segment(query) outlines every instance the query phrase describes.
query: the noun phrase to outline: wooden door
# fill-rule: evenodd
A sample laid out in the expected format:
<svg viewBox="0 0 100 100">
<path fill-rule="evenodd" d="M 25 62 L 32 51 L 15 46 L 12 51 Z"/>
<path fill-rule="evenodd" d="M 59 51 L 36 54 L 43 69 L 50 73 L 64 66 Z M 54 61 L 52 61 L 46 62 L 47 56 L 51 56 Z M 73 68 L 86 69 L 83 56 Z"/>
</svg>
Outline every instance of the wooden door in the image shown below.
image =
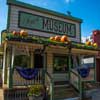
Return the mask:
<svg viewBox="0 0 100 100">
<path fill-rule="evenodd" d="M 37 68 L 43 68 L 43 56 L 40 54 L 35 54 L 34 57 L 34 67 Z"/>
</svg>

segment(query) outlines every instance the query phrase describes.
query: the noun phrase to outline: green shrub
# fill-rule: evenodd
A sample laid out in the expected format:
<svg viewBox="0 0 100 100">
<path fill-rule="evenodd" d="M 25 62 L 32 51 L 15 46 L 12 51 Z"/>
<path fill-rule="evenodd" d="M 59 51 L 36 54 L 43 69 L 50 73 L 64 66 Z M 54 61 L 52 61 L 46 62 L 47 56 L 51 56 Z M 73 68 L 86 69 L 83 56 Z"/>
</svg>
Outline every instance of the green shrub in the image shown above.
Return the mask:
<svg viewBox="0 0 100 100">
<path fill-rule="evenodd" d="M 33 85 L 29 87 L 28 97 L 29 96 L 33 96 L 31 95 L 38 96 L 43 95 L 44 89 L 43 85 Z"/>
</svg>

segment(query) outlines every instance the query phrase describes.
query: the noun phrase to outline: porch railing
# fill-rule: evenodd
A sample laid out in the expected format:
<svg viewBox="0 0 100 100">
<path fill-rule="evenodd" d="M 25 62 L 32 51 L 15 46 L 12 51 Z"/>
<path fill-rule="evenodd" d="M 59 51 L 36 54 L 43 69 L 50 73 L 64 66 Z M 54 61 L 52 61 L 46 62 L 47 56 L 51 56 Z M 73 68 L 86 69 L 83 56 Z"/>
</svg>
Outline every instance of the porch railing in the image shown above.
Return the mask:
<svg viewBox="0 0 100 100">
<path fill-rule="evenodd" d="M 45 70 L 45 75 L 47 80 L 46 83 L 47 81 L 46 86 L 48 86 L 49 90 L 50 98 L 50 100 L 54 100 L 54 95 L 53 97 L 54 93 L 54 81 L 51 75 L 46 71 Z"/>
<path fill-rule="evenodd" d="M 28 100 L 28 95 L 27 97 L 28 89 L 26 88 L 19 88 L 21 89 L 17 88 L 14 88 L 10 89 L 5 89 L 4 92 L 4 100 Z"/>
<path fill-rule="evenodd" d="M 13 86 L 23 86 L 27 85 L 40 84 L 42 83 L 42 77 L 43 79 L 42 75 L 43 77 L 42 73 L 42 69 L 39 69 L 38 74 L 35 78 L 34 76 L 34 79 L 30 80 L 27 80 L 20 76 L 20 74 L 15 70 L 17 69 L 14 69 L 13 80 Z"/>
</svg>

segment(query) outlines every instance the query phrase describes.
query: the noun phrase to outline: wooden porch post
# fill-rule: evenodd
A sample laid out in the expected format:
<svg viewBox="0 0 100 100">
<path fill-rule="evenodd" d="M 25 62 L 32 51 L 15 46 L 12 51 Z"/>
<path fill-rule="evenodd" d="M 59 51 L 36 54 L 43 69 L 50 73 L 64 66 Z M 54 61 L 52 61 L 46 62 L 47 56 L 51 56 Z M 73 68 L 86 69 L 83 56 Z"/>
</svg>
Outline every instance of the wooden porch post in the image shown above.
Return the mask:
<svg viewBox="0 0 100 100">
<path fill-rule="evenodd" d="M 43 75 L 42 73 L 43 77 L 43 85 L 45 82 L 45 71 L 47 71 L 47 57 L 45 51 L 46 46 L 44 46 L 43 50 L 44 48 L 43 53 Z"/>
<path fill-rule="evenodd" d="M 69 73 L 68 71 L 69 75 L 69 81 L 71 77 L 70 73 L 71 74 L 70 72 L 71 70 L 71 54 L 69 54 L 69 63 L 68 68 L 69 66 Z"/>
<path fill-rule="evenodd" d="M 69 62 L 68 68 L 69 66 L 69 73 L 68 71 L 69 75 L 69 81 L 71 78 L 71 72 L 70 74 L 71 68 L 71 47 L 69 47 L 69 49 L 68 54 L 69 52 L 68 56 L 69 55 L 68 59 L 69 57 L 68 64 Z"/>
<path fill-rule="evenodd" d="M 9 87 L 9 71 L 11 60 L 11 49 L 7 49 L 7 87 Z"/>
<path fill-rule="evenodd" d="M 83 83 L 81 77 L 79 75 L 79 87 L 80 99 L 81 100 L 83 99 L 83 89 L 84 91 L 83 87 Z M 79 54 L 78 56 L 80 61 L 79 60 L 79 65 L 81 68 L 83 63 L 82 60 L 83 56 Z"/>
<path fill-rule="evenodd" d="M 4 50 L 3 61 L 3 69 L 2 73 L 3 85 L 4 87 L 5 81 L 5 74 L 6 62 L 6 51 L 7 47 L 6 46 L 7 44 L 5 42 L 4 46 Z"/>
<path fill-rule="evenodd" d="M 97 74 L 96 65 L 97 67 L 96 62 L 96 56 L 94 56 L 94 80 L 97 81 Z"/>
<path fill-rule="evenodd" d="M 15 47 L 12 47 L 12 52 L 11 57 L 12 55 L 11 60 L 11 64 L 9 68 L 9 88 L 12 88 L 13 86 L 13 75 L 14 65 L 14 61 L 15 51 Z"/>
<path fill-rule="evenodd" d="M 33 56 L 33 52 L 31 50 L 31 68 L 33 68 L 34 64 L 33 63 L 34 57 Z"/>
</svg>

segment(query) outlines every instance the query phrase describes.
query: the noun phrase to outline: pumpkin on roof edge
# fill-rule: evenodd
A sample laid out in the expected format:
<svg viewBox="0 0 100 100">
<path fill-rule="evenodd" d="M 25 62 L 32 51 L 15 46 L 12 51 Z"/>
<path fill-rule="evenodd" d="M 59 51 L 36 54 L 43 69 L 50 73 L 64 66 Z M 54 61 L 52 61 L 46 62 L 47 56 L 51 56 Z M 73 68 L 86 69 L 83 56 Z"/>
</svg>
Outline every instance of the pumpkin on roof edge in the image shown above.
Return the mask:
<svg viewBox="0 0 100 100">
<path fill-rule="evenodd" d="M 56 35 L 58 36 L 50 37 L 51 42 L 52 41 L 63 42 L 63 43 L 67 42 L 71 42 L 70 41 L 67 35 L 60 36 Z"/>
</svg>

